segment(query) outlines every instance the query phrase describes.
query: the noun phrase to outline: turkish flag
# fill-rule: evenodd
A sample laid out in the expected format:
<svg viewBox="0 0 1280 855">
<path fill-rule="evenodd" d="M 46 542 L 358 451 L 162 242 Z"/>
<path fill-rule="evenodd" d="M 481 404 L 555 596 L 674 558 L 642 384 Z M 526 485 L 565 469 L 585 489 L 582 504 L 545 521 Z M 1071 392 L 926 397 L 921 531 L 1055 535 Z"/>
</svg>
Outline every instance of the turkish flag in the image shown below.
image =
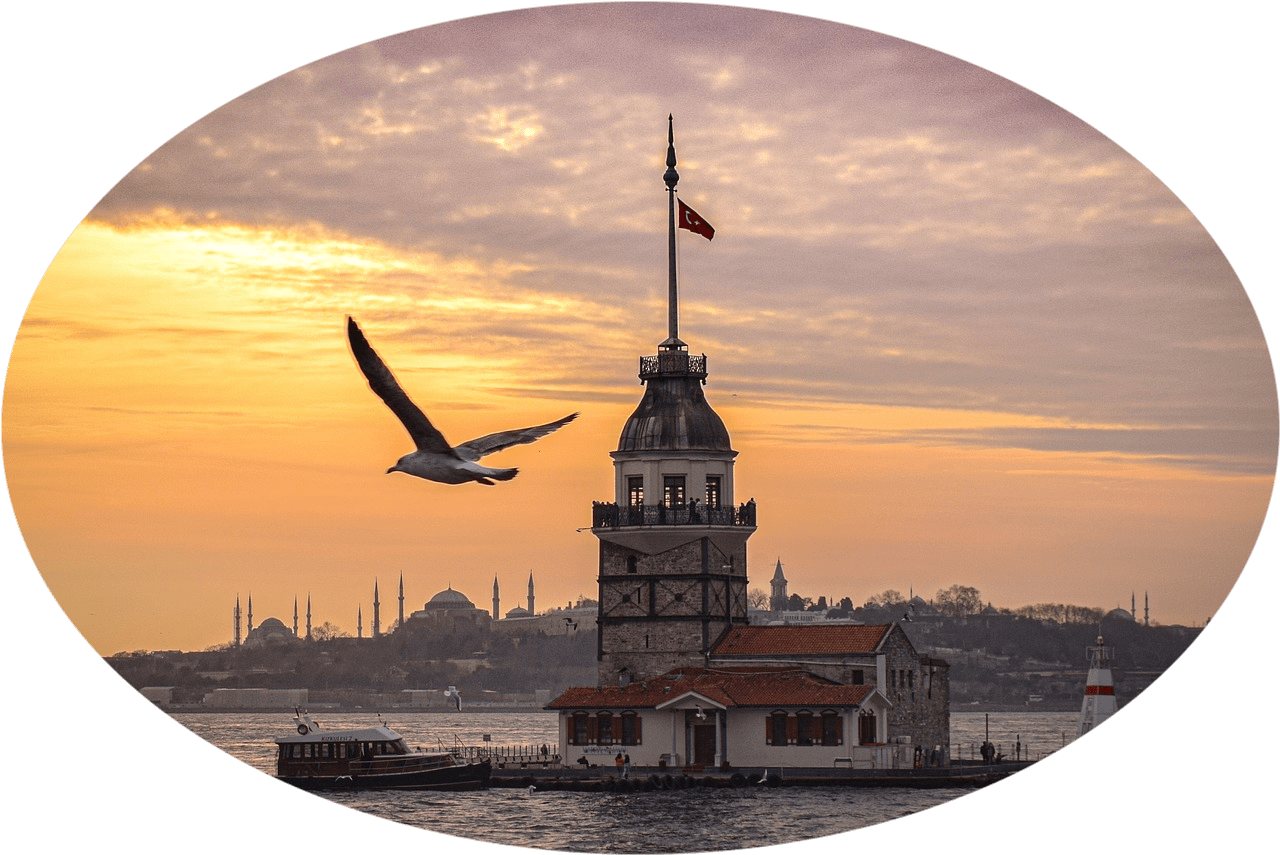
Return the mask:
<svg viewBox="0 0 1280 855">
<path fill-rule="evenodd" d="M 679 227 L 689 230 L 701 235 L 710 241 L 714 235 L 714 228 L 692 209 L 685 205 L 682 200 L 677 200 L 679 205 Z"/>
</svg>

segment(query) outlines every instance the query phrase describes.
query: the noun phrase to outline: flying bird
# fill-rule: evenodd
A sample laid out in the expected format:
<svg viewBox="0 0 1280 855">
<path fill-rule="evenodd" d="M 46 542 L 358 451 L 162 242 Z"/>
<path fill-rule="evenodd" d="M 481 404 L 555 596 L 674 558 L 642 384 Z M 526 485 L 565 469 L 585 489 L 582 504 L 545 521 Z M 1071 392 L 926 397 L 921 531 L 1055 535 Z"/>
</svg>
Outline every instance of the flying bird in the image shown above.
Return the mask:
<svg viewBox="0 0 1280 855">
<path fill-rule="evenodd" d="M 401 472 L 431 481 L 448 484 L 475 482 L 490 486 L 496 481 L 510 481 L 519 471 L 515 468 L 489 468 L 477 462 L 480 458 L 515 445 L 531 443 L 551 433 L 578 417 L 578 412 L 543 425 L 493 433 L 452 447 L 423 413 L 404 392 L 389 369 L 370 345 L 354 319 L 348 316 L 347 321 L 349 343 L 356 360 L 370 387 L 402 422 L 416 445 L 416 450 L 401 457 L 386 473 Z"/>
</svg>

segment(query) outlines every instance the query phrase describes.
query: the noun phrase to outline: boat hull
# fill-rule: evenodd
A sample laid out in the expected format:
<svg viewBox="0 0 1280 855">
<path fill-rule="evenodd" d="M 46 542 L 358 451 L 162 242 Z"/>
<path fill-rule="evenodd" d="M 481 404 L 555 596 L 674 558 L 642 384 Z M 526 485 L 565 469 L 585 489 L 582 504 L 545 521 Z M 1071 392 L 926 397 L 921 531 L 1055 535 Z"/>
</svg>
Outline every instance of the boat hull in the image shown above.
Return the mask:
<svg viewBox="0 0 1280 855">
<path fill-rule="evenodd" d="M 277 774 L 277 779 L 305 790 L 363 790 L 368 789 L 395 790 L 471 790 L 485 788 L 489 784 L 491 765 L 487 760 L 483 762 L 425 769 L 404 769 L 363 773 L 332 775 Z"/>
</svg>

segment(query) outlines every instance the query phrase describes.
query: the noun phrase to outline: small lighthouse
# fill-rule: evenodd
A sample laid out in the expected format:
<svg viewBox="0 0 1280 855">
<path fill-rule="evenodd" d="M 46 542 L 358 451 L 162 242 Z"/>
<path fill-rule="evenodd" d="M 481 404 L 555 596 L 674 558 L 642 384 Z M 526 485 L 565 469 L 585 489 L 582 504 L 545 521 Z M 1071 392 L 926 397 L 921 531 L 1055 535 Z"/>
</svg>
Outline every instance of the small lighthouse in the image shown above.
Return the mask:
<svg viewBox="0 0 1280 855">
<path fill-rule="evenodd" d="M 1082 736 L 1100 724 L 1117 711 L 1117 705 L 1110 665 L 1113 648 L 1105 647 L 1103 637 L 1099 634 L 1096 646 L 1088 648 L 1090 667 L 1087 676 L 1084 699 L 1079 720 L 1077 737 Z"/>
</svg>

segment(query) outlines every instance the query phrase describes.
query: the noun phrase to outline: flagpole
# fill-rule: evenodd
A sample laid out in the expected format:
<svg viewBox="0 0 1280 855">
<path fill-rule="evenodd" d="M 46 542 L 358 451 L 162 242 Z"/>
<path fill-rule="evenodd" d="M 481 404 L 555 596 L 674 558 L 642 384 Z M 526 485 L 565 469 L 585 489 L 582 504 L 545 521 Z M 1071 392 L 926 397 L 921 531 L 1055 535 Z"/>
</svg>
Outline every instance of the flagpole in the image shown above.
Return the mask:
<svg viewBox="0 0 1280 855">
<path fill-rule="evenodd" d="M 683 344 L 678 337 L 678 310 L 676 256 L 676 210 L 675 189 L 679 179 L 678 173 L 675 168 L 677 161 L 674 147 L 673 124 L 673 117 L 669 114 L 668 148 L 666 158 L 667 169 L 663 178 L 669 194 L 669 339 L 661 345 L 665 349 L 679 349 Z"/>
</svg>

